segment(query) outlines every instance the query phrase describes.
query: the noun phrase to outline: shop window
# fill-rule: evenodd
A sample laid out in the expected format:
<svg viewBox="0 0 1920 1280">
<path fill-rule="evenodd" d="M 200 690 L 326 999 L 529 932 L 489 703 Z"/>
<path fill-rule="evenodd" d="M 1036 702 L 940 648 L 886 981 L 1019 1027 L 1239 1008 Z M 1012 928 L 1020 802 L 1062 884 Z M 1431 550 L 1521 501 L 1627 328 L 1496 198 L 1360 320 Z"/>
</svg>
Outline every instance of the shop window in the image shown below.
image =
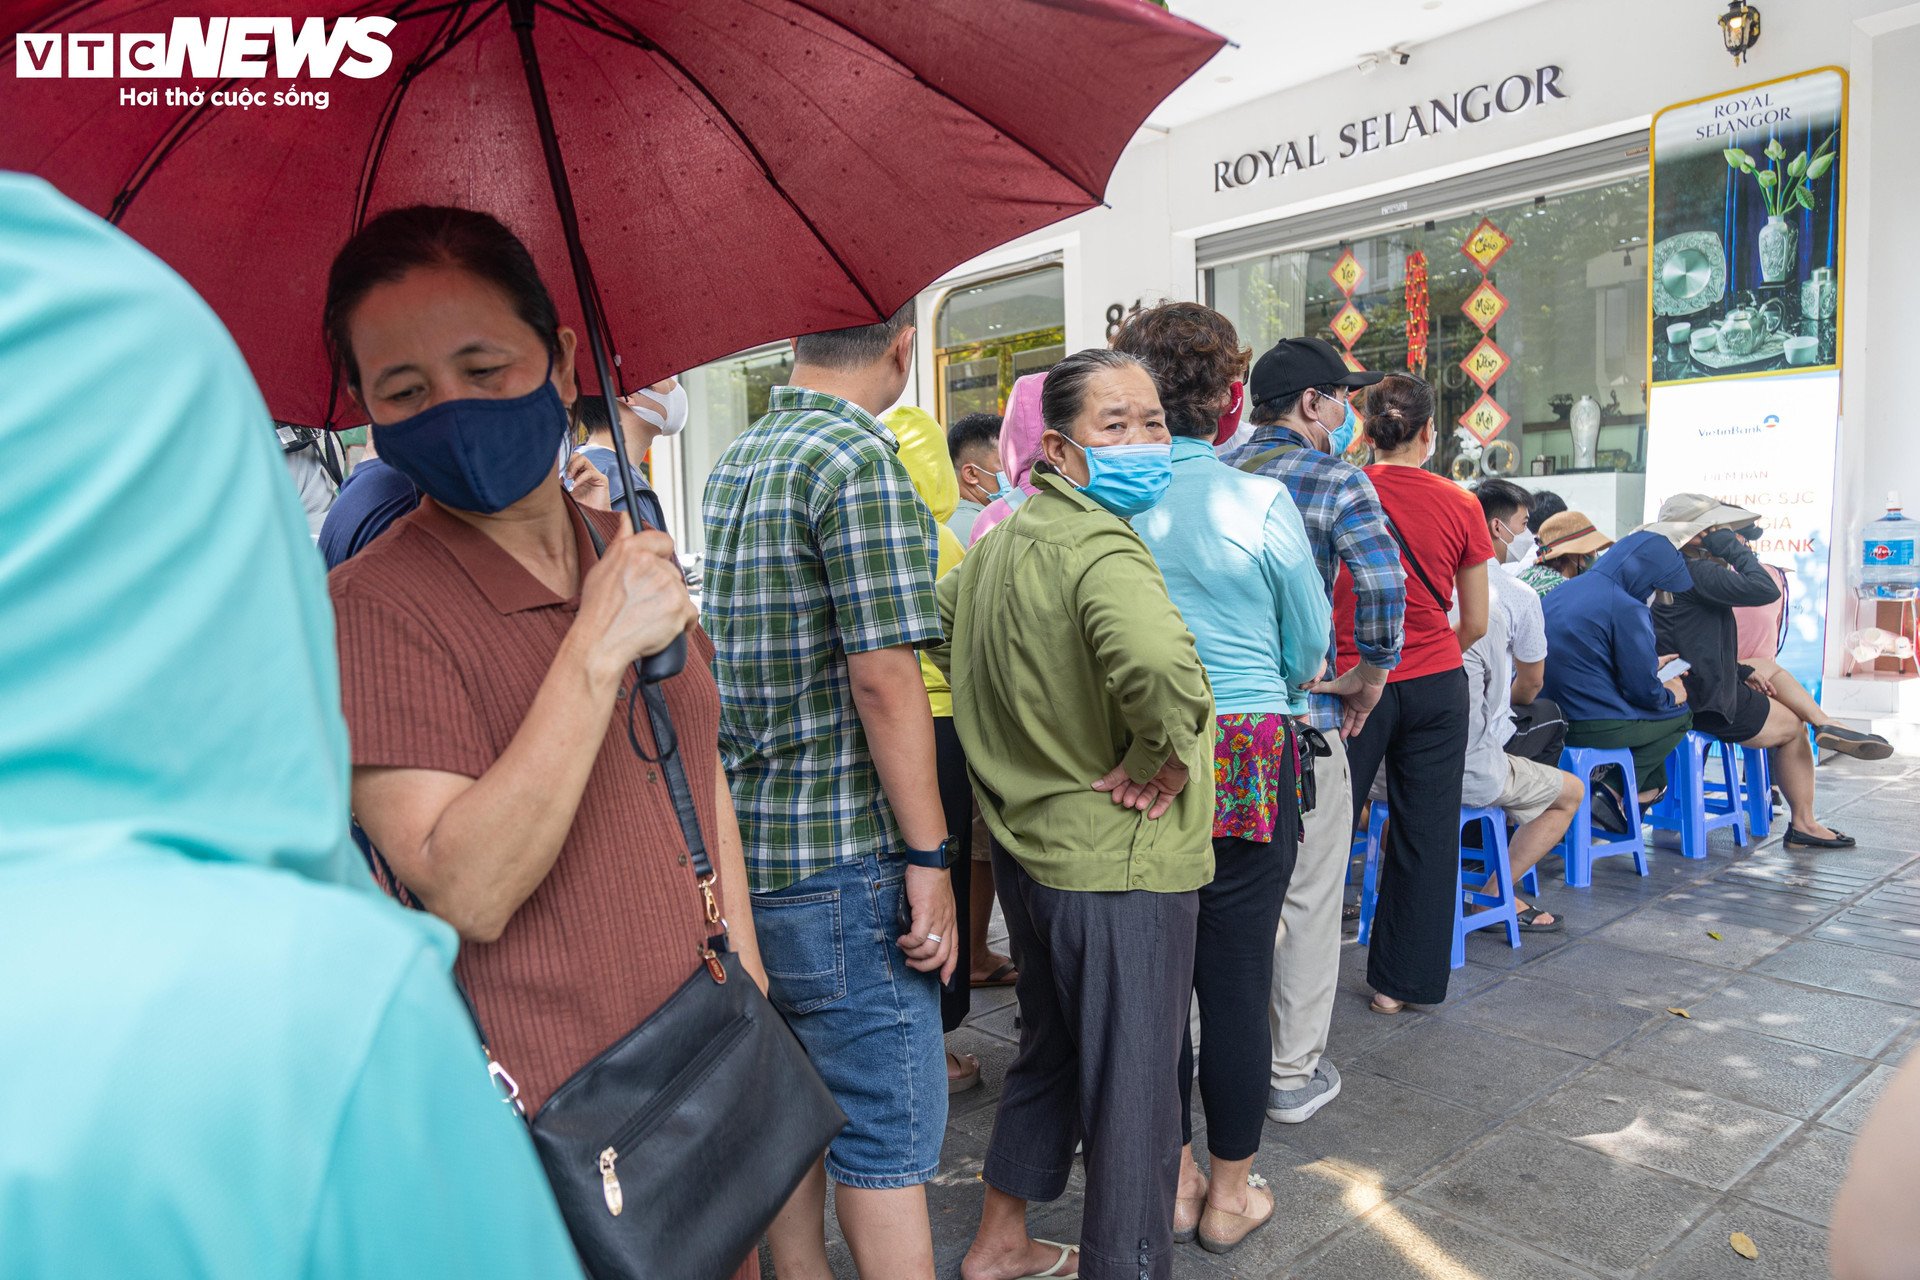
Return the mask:
<svg viewBox="0 0 1920 1280">
<path fill-rule="evenodd" d="M 1343 310 L 1350 304 L 1365 325 L 1351 344 L 1352 357 L 1367 369 L 1409 370 L 1409 258 L 1422 253 L 1427 271 L 1426 367 L 1415 367 L 1436 389 L 1439 446 L 1431 468 L 1463 480 L 1500 473 L 1541 487 L 1541 477 L 1576 472 L 1593 477 L 1645 471 L 1647 359 L 1647 178 L 1640 174 L 1538 199 L 1523 197 L 1373 234 L 1229 262 L 1206 271 L 1209 302 L 1232 318 L 1257 353 L 1283 337 L 1315 335 L 1341 346 L 1340 331 L 1360 328 Z M 1485 220 L 1508 245 L 1485 272 L 1462 250 Z M 1478 455 L 1455 432 L 1484 396 L 1489 403 L 1478 422 L 1490 445 Z M 1462 310 L 1484 279 L 1498 294 L 1481 298 L 1498 317 L 1483 325 Z M 1462 364 L 1484 338 L 1495 348 L 1477 372 L 1497 374 L 1484 389 Z M 1348 251 L 1361 269 L 1350 299 L 1330 274 Z M 1591 457 L 1575 447 L 1574 422 L 1585 423 L 1597 408 L 1599 426 Z"/>
<path fill-rule="evenodd" d="M 1047 370 L 1065 355 L 1063 271 L 1055 265 L 953 290 L 937 305 L 934 321 L 936 412 L 948 424 L 974 411 L 1002 412 L 1016 380 L 1025 374 Z"/>
</svg>

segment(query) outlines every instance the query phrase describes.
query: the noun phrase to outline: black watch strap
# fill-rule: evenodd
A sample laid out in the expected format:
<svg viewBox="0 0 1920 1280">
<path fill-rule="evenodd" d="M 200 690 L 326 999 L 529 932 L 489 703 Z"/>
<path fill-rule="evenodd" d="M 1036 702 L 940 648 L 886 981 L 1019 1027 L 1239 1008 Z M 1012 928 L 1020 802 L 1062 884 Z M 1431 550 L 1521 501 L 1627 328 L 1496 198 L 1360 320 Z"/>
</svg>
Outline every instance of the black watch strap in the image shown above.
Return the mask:
<svg viewBox="0 0 1920 1280">
<path fill-rule="evenodd" d="M 906 859 L 909 865 L 930 869 L 946 869 L 951 866 L 954 843 L 953 837 L 949 835 L 933 850 L 917 850 L 908 845 L 906 852 Z"/>
</svg>

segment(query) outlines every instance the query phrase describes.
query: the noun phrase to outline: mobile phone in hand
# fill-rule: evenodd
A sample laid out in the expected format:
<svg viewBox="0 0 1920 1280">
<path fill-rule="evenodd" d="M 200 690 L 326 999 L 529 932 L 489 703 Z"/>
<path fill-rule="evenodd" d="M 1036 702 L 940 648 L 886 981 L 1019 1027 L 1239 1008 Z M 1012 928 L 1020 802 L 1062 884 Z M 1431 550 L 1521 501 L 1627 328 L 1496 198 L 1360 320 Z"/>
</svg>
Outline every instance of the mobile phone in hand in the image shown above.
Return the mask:
<svg viewBox="0 0 1920 1280">
<path fill-rule="evenodd" d="M 1681 658 L 1676 658 L 1659 668 L 1656 677 L 1662 684 L 1691 670 L 1691 663 Z"/>
</svg>

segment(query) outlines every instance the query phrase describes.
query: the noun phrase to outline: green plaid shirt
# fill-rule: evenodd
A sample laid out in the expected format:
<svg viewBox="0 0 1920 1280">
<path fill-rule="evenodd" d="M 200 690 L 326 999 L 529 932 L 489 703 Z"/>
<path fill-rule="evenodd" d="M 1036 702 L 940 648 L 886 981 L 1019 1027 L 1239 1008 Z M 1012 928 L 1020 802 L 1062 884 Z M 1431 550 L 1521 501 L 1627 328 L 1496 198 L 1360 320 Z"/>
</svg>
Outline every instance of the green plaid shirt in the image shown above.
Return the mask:
<svg viewBox="0 0 1920 1280">
<path fill-rule="evenodd" d="M 708 477 L 703 504 L 705 543 L 704 625 L 716 648 L 714 670 L 721 696 L 720 747 L 738 813 L 751 891 L 772 892 L 836 865 L 873 854 L 903 856 L 904 846 L 872 761 L 851 692 L 847 654 L 937 642 L 943 633 L 933 590 L 937 530 L 897 455 L 896 437 L 865 411 L 839 398 L 784 385 L 773 390 L 768 412 L 727 448 Z"/>
</svg>

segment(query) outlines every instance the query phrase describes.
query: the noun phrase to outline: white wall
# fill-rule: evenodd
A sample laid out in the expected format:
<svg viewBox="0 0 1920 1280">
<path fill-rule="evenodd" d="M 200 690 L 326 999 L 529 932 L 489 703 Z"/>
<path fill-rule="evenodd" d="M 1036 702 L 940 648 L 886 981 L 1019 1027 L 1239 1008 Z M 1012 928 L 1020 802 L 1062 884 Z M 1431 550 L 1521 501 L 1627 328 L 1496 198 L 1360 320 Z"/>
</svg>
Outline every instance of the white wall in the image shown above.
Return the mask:
<svg viewBox="0 0 1920 1280">
<path fill-rule="evenodd" d="M 1842 410 L 1834 520 L 1836 554 L 1829 596 L 1828 671 L 1837 672 L 1840 642 L 1855 624 L 1850 577 L 1854 566 L 1853 533 L 1860 524 L 1881 514 L 1888 489 L 1898 490 L 1910 508 L 1920 507 L 1920 447 L 1915 446 L 1908 372 L 1920 347 L 1920 309 L 1913 301 L 1914 283 L 1920 280 L 1920 167 L 1911 129 L 1920 116 L 1920 5 L 1911 4 L 1866 17 L 1854 24 L 1851 52 L 1847 240 L 1845 248 Z M 1830 681 L 1823 699 L 1837 713 L 1867 720 L 1893 716 L 1920 721 L 1920 691 L 1908 684 Z"/>
</svg>

